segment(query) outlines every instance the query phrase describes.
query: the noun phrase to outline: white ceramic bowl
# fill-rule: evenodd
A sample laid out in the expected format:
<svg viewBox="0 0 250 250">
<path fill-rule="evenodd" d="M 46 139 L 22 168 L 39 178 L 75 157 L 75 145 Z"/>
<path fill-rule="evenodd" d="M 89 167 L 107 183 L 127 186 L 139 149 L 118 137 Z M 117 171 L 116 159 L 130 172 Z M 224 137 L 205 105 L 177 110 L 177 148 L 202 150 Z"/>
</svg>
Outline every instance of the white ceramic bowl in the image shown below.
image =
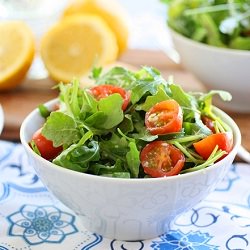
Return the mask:
<svg viewBox="0 0 250 250">
<path fill-rule="evenodd" d="M 213 89 L 220 89 L 228 91 L 232 94 L 232 101 L 228 102 L 220 102 L 216 98 L 216 104 L 220 107 L 227 110 L 240 112 L 243 113 L 250 112 L 250 51 L 237 50 L 224 48 L 220 48 L 204 44 L 190 39 L 170 29 L 169 29 L 173 42 L 174 46 L 180 57 L 181 63 L 185 68 L 196 76 L 205 86 L 208 90 Z"/>
<path fill-rule="evenodd" d="M 4 123 L 4 116 L 2 107 L 0 104 L 0 135 L 3 129 Z"/>
<path fill-rule="evenodd" d="M 203 199 L 212 191 L 215 189 L 217 183 L 224 177 L 236 155 L 241 141 L 241 137 L 239 129 L 235 123 L 230 117 L 220 110 L 216 110 L 219 116 L 231 126 L 234 134 L 234 145 L 233 149 L 224 159 L 209 167 L 203 170 L 176 176 L 164 178 L 136 179 L 120 179 L 107 177 L 103 177 L 81 173 L 66 169 L 55 165 L 34 153 L 28 144 L 34 132 L 41 127 L 45 120 L 39 114 L 38 110 L 35 110 L 26 117 L 21 126 L 20 137 L 22 143 L 38 175 L 50 191 L 62 202 L 76 213 L 81 219 L 86 229 L 112 239 L 125 240 L 139 240 L 153 238 L 168 231 L 171 222 L 178 215 L 191 208 Z M 55 103 L 54 99 L 45 106 L 52 107 Z"/>
</svg>

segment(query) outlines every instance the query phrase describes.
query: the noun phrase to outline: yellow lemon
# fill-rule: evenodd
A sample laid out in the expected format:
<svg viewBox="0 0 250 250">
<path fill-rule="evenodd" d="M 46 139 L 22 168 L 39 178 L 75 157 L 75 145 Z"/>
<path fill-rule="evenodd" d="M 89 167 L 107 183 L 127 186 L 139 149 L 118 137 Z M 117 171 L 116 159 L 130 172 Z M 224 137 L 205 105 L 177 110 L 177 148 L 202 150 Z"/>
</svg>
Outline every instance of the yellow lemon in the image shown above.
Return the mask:
<svg viewBox="0 0 250 250">
<path fill-rule="evenodd" d="M 70 16 L 76 14 L 92 14 L 97 15 L 104 19 L 116 36 L 118 44 L 119 50 L 119 54 L 125 51 L 127 47 L 129 34 L 128 19 L 126 13 L 122 7 L 117 1 L 113 0 L 75 0 L 71 5 L 67 7 L 64 13 L 64 17 Z"/>
<path fill-rule="evenodd" d="M 103 20 L 97 16 L 89 15 L 75 15 L 64 19 L 53 26 L 43 37 L 41 43 L 41 56 L 46 67 L 51 77 L 57 81 L 70 82 L 74 76 L 75 77 L 80 79 L 89 72 L 93 66 L 102 66 L 116 60 L 118 49 L 116 40 L 114 34 Z"/>
<path fill-rule="evenodd" d="M 24 22 L 20 21 L 1 21 L 0 24 L 0 90 L 7 90 L 15 87 L 21 83 L 27 72 L 32 62 L 34 56 L 35 48 L 35 43 L 33 35 L 31 30 Z"/>
</svg>

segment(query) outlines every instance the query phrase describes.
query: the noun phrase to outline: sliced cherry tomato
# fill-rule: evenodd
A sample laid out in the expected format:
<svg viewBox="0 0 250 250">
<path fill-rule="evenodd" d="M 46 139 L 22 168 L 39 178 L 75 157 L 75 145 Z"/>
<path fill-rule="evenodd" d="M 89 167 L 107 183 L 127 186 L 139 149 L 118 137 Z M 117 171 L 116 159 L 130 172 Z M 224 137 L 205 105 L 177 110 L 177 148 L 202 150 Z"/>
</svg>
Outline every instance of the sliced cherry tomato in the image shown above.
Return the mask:
<svg viewBox="0 0 250 250">
<path fill-rule="evenodd" d="M 120 94 L 123 99 L 122 109 L 125 111 L 130 101 L 130 96 L 129 92 L 128 92 L 122 88 L 117 86 L 109 85 L 100 85 L 91 88 L 90 91 L 94 97 L 98 100 L 108 97 L 108 96 L 113 94 L 116 93 Z"/>
<path fill-rule="evenodd" d="M 197 153 L 204 159 L 208 159 L 214 149 L 217 144 L 218 146 L 218 148 L 228 153 L 232 150 L 233 146 L 233 136 L 231 132 L 227 132 L 225 133 L 218 133 L 210 135 L 203 139 L 195 143 L 193 143 L 193 145 Z"/>
<path fill-rule="evenodd" d="M 36 145 L 42 157 L 48 160 L 52 160 L 53 159 L 60 154 L 63 149 L 60 145 L 60 147 L 55 147 L 53 146 L 53 142 L 45 138 L 41 133 L 42 128 L 40 128 L 34 133 L 32 139 Z"/>
<path fill-rule="evenodd" d="M 185 162 L 185 157 L 181 151 L 174 146 L 163 141 L 155 141 L 146 145 L 142 150 L 140 155 L 141 163 L 145 173 L 153 177 L 160 177 L 171 176 L 179 174 L 183 167 Z"/>
<path fill-rule="evenodd" d="M 210 118 L 207 116 L 202 116 L 201 118 L 203 123 L 214 133 L 216 133 L 214 125 L 214 121 Z"/>
<path fill-rule="evenodd" d="M 147 128 L 152 135 L 163 134 L 178 132 L 182 129 L 183 114 L 180 106 L 175 100 L 171 99 L 172 100 L 168 100 L 160 102 L 156 104 L 146 113 L 145 118 L 145 124 Z"/>
</svg>

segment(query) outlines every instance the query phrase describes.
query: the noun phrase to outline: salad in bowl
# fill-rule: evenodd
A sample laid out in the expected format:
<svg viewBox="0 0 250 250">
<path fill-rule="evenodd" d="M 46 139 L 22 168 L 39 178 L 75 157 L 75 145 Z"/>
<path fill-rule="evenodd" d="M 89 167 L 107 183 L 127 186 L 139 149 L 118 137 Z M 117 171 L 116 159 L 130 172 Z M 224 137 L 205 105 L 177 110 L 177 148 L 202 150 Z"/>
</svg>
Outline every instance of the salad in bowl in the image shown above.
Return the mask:
<svg viewBox="0 0 250 250">
<path fill-rule="evenodd" d="M 178 85 L 173 83 L 173 79 L 165 80 L 157 69 L 145 67 L 135 73 L 121 67 L 114 67 L 103 75 L 100 69 L 93 70 L 92 77 L 95 81 L 95 86 L 85 89 L 81 88 L 78 81 L 74 80 L 69 84 L 60 83 L 58 86 L 60 93 L 52 111 L 42 104 L 39 108 L 41 115 L 46 119 L 43 125 L 33 135 L 30 141 L 30 145 L 35 152 L 58 166 L 83 173 L 103 176 L 123 178 L 149 178 L 164 177 L 188 173 L 206 168 L 225 157 L 233 149 L 233 135 L 231 127 L 217 115 L 217 110 L 212 105 L 212 98 L 216 93 L 225 100 L 230 100 L 231 95 L 224 91 L 211 91 L 205 94 L 201 93 L 187 93 Z"/>
<path fill-rule="evenodd" d="M 218 47 L 242 50 L 250 50 L 250 2 L 246 0 L 239 0 L 233 1 L 229 0 L 215 1 L 191 0 L 190 1 L 182 0 L 162 0 L 168 4 L 168 24 L 172 29 L 186 37 L 187 37 L 195 41 Z"/>
<path fill-rule="evenodd" d="M 59 84 L 59 97 L 40 106 L 29 114 L 23 121 L 20 131 L 20 138 L 32 165 L 45 186 L 62 202 L 74 211 L 82 221 L 84 227 L 88 230 L 106 237 L 119 240 L 138 240 L 154 238 L 168 231 L 174 218 L 186 210 L 191 208 L 213 191 L 218 183 L 226 174 L 237 153 L 241 140 L 239 128 L 227 114 L 212 105 L 212 96 L 217 93 L 225 100 L 229 100 L 231 95 L 223 91 L 211 91 L 207 93 L 187 93 L 178 85 L 174 83 L 172 78 L 165 80 L 158 70 L 147 66 L 135 72 L 120 67 L 115 67 L 103 74 L 100 69 L 93 69 L 92 75 L 95 85 L 89 88 L 82 88 L 76 79 L 68 84 Z"/>
</svg>

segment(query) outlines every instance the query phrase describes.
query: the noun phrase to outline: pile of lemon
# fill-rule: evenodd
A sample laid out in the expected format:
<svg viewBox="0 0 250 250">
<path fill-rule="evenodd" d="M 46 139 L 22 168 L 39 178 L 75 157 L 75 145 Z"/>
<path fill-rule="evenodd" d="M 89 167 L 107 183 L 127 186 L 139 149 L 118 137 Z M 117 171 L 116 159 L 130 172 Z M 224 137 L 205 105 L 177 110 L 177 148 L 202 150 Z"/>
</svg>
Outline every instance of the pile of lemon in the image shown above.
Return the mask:
<svg viewBox="0 0 250 250">
<path fill-rule="evenodd" d="M 75 0 L 71 5 L 66 8 L 61 19 L 43 35 L 40 45 L 40 54 L 46 68 L 51 78 L 58 82 L 61 81 L 66 83 L 71 81 L 75 77 L 79 79 L 84 78 L 92 67 L 103 66 L 116 61 L 119 56 L 126 50 L 128 41 L 128 26 L 126 14 L 120 5 L 114 0 Z M 30 29 L 24 22 L 18 21 L 1 21 L 0 26 L 0 90 L 4 90 L 13 88 L 21 83 L 33 61 L 35 50 L 35 44 L 33 35 Z"/>
</svg>

